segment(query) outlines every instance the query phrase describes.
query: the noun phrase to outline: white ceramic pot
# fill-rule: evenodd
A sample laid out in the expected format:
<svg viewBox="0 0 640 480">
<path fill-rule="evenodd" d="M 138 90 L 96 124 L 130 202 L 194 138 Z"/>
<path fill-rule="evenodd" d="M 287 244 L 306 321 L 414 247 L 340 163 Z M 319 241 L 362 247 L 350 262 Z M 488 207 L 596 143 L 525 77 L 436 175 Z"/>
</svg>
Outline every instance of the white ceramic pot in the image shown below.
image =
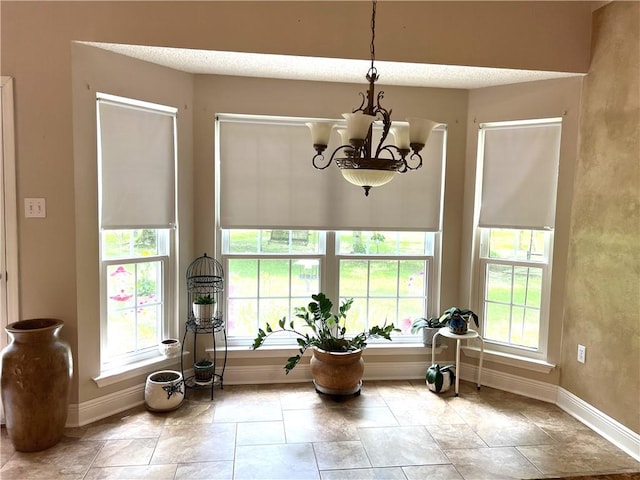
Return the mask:
<svg viewBox="0 0 640 480">
<path fill-rule="evenodd" d="M 193 312 L 196 325 L 206 325 L 210 324 L 214 315 L 215 311 L 215 304 L 199 304 L 193 303 Z"/>
<path fill-rule="evenodd" d="M 174 357 L 179 355 L 181 350 L 181 344 L 179 340 L 175 339 L 166 339 L 159 343 L 158 347 L 159 351 L 163 356 L 168 357 Z"/>
<path fill-rule="evenodd" d="M 173 410 L 179 408 L 184 399 L 185 388 L 181 372 L 166 370 L 152 373 L 147 378 L 145 386 L 145 405 L 148 410 L 161 412 Z"/>
</svg>

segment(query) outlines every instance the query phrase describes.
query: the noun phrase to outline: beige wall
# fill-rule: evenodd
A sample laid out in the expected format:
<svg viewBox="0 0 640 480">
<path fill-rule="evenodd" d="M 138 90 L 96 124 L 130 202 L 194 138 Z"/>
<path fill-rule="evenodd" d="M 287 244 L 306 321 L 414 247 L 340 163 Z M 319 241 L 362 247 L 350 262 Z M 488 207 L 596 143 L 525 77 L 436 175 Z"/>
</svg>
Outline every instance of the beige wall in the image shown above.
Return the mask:
<svg viewBox="0 0 640 480">
<path fill-rule="evenodd" d="M 640 2 L 614 2 L 594 14 L 593 58 L 589 74 L 585 79 L 581 129 L 581 145 L 575 178 L 573 207 L 571 213 L 570 246 L 566 282 L 566 296 L 563 331 L 560 385 L 564 388 L 636 432 L 640 432 L 640 98 Z M 576 360 L 577 343 L 586 346 L 586 364 L 579 364 Z"/>
</svg>

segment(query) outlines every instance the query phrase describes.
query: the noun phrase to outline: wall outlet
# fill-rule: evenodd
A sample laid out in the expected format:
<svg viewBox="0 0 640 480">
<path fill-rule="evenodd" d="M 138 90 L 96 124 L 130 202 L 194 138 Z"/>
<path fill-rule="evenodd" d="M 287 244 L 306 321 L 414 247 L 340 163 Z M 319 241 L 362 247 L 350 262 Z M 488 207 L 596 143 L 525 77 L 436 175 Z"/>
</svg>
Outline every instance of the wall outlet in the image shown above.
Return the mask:
<svg viewBox="0 0 640 480">
<path fill-rule="evenodd" d="M 579 362 L 584 364 L 586 359 L 586 347 L 583 345 L 578 344 L 577 357 L 578 362 Z"/>
</svg>

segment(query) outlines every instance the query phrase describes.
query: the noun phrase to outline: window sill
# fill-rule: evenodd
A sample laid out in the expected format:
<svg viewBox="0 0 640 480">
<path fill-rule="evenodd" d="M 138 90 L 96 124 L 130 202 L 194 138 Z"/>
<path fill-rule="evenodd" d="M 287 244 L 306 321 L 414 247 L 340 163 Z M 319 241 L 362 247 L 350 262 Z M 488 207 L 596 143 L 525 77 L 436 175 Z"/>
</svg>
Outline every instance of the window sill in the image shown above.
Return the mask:
<svg viewBox="0 0 640 480">
<path fill-rule="evenodd" d="M 228 346 L 228 358 L 268 358 L 288 356 L 292 356 L 298 354 L 298 347 L 291 345 L 265 345 L 255 351 L 251 350 L 249 346 Z M 364 355 L 387 356 L 431 354 L 431 348 L 425 346 L 421 343 L 399 343 L 379 344 L 368 344 Z M 436 353 L 442 352 L 448 346 L 442 345 L 436 349 Z M 211 348 L 206 351 L 214 351 Z"/>
<path fill-rule="evenodd" d="M 180 362 L 180 354 L 173 357 L 165 357 L 160 355 L 132 364 L 125 365 L 102 372 L 98 376 L 91 379 L 101 388 L 111 385 L 149 373 L 152 371 L 165 369 Z M 187 355 L 189 352 L 184 351 L 182 355 Z"/>
<path fill-rule="evenodd" d="M 542 373 L 549 374 L 557 365 L 542 360 L 491 350 L 484 349 L 484 359 L 493 362 Z M 471 346 L 461 346 L 461 350 L 463 350 L 465 354 L 473 358 L 479 358 L 481 349 L 479 347 Z"/>
</svg>

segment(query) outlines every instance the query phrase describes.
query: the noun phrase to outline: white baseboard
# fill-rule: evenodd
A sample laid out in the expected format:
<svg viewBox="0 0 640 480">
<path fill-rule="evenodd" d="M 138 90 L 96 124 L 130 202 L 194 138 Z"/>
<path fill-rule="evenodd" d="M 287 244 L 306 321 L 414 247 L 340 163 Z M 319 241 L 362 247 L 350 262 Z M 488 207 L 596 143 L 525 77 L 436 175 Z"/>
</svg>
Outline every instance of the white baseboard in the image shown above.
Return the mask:
<svg viewBox="0 0 640 480">
<path fill-rule="evenodd" d="M 558 387 L 557 404 L 560 408 L 577 419 L 582 423 L 586 425 L 631 456 L 638 461 L 640 461 L 640 435 L 615 420 L 597 409 L 565 389 Z"/>
<path fill-rule="evenodd" d="M 78 404 L 72 404 L 69 406 L 66 427 L 79 427 L 107 417 L 144 403 L 144 383 L 133 387 Z"/>
<path fill-rule="evenodd" d="M 555 404 L 557 400 L 557 386 L 551 384 L 493 370 L 483 368 L 482 373 L 481 384 L 486 386 Z M 476 383 L 477 379 L 478 366 L 472 365 L 462 363 L 460 371 L 460 379 Z"/>
</svg>

